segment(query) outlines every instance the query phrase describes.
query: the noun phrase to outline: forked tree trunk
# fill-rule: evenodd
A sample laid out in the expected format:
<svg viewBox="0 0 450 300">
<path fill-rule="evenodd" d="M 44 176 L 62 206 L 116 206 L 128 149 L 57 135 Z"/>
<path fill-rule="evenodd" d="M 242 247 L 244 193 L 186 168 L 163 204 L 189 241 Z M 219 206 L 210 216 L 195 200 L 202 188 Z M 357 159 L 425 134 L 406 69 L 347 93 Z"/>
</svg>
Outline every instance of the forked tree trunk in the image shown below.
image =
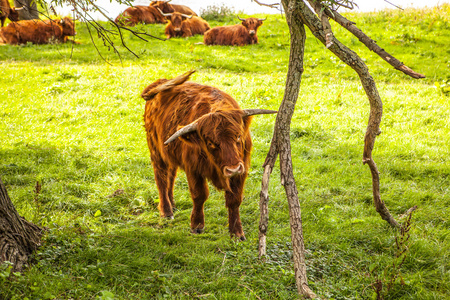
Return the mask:
<svg viewBox="0 0 450 300">
<path fill-rule="evenodd" d="M 298 193 L 293 173 L 290 138 L 290 126 L 299 92 L 301 78 L 303 71 L 303 62 L 304 48 L 306 35 L 303 23 L 300 16 L 299 8 L 295 1 L 282 0 L 282 3 L 284 7 L 287 21 L 290 30 L 291 44 L 289 64 L 284 96 L 278 112 L 271 146 L 264 165 L 263 185 L 261 195 L 260 247 L 259 251 L 261 257 L 265 252 L 265 233 L 267 229 L 268 215 L 268 194 L 267 190 L 269 182 L 269 178 L 279 153 L 280 158 L 281 184 L 284 186 L 289 206 L 289 211 L 295 275 L 297 289 L 299 294 L 309 298 L 317 297 L 308 286 L 305 259 L 305 250 L 303 238 L 301 211 L 299 203 Z"/>
<path fill-rule="evenodd" d="M 325 1 L 317 0 L 282 0 L 291 36 L 291 49 L 285 94 L 278 113 L 272 143 L 264 165 L 264 170 L 260 198 L 259 256 L 263 257 L 266 253 L 266 234 L 268 226 L 268 206 L 269 198 L 268 191 L 270 175 L 280 153 L 281 181 L 285 188 L 289 204 L 291 230 L 292 234 L 295 273 L 297 288 L 300 294 L 307 297 L 315 297 L 314 293 L 309 289 L 307 282 L 301 217 L 297 191 L 293 175 L 290 146 L 290 137 L 289 132 L 291 120 L 298 94 L 303 68 L 303 56 L 305 36 L 304 24 L 308 27 L 316 38 L 322 42 L 329 50 L 357 72 L 369 100 L 370 108 L 369 120 L 364 140 L 363 163 L 368 165 L 371 172 L 374 205 L 380 216 L 392 226 L 398 228 L 399 224 L 392 216 L 380 196 L 380 182 L 378 169 L 372 157 L 376 136 L 381 133 L 380 126 L 382 114 L 382 102 L 377 90 L 375 82 L 370 74 L 366 65 L 358 55 L 334 37 L 328 18 L 332 18 L 347 29 L 369 48 L 397 69 L 414 78 L 424 78 L 425 76 L 414 71 L 388 53 L 367 36 L 352 23 L 336 12 L 332 12 L 326 5 Z M 274 7 L 279 4 L 263 4 L 255 0 L 258 4 Z M 307 1 L 313 7 L 316 14 L 304 3 Z M 417 208 L 413 207 L 409 211 Z"/>
<path fill-rule="evenodd" d="M 0 178 L 0 263 L 7 261 L 13 263 L 13 272 L 20 272 L 27 262 L 30 254 L 37 249 L 40 244 L 40 239 L 43 229 L 27 221 L 18 214 L 9 197 L 5 186 Z"/>
</svg>

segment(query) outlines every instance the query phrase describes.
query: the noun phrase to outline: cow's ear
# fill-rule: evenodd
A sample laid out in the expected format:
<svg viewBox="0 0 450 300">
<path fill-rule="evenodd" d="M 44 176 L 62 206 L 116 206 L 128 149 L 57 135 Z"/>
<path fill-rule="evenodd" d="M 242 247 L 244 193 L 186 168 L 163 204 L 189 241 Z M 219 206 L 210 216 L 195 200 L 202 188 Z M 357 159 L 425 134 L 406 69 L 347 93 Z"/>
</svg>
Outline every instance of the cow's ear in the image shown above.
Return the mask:
<svg viewBox="0 0 450 300">
<path fill-rule="evenodd" d="M 195 130 L 194 132 L 190 132 L 179 137 L 180 140 L 185 143 L 192 145 L 200 145 L 201 141 L 199 136 L 197 132 Z"/>
<path fill-rule="evenodd" d="M 251 116 L 245 116 L 241 119 L 243 119 L 244 129 L 244 131 L 247 131 L 249 129 L 251 121 L 252 121 L 253 117 Z"/>
</svg>

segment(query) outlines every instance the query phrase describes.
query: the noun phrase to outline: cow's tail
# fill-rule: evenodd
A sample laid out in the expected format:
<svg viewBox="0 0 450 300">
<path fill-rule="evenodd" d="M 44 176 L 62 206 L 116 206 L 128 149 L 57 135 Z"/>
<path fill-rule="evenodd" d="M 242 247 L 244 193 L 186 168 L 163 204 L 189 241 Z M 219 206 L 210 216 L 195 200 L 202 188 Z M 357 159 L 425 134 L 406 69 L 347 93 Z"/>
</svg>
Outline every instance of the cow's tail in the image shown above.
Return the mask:
<svg viewBox="0 0 450 300">
<path fill-rule="evenodd" d="M 191 70 L 181 75 L 166 81 L 161 81 L 161 83 L 155 86 L 148 90 L 144 90 L 144 91 L 141 95 L 141 97 L 147 101 L 152 99 L 159 93 L 173 88 L 183 83 L 188 80 L 191 74 L 195 72 L 195 70 Z"/>
</svg>

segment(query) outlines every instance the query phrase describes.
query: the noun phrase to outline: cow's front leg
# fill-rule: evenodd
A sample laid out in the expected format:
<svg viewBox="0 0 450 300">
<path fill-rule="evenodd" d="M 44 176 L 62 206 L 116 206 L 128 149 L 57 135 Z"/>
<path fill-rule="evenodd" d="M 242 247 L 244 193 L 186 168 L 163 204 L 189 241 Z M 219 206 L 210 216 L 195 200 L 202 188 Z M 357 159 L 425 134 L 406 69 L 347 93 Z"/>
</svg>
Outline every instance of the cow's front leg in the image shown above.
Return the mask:
<svg viewBox="0 0 450 300">
<path fill-rule="evenodd" d="M 229 231 L 231 236 L 235 236 L 241 240 L 245 240 L 245 236 L 243 230 L 240 218 L 239 207 L 242 202 L 243 192 L 243 187 L 246 175 L 241 176 L 237 176 L 230 179 L 230 183 L 231 191 L 225 191 L 226 206 L 228 210 L 229 226 Z"/>
<path fill-rule="evenodd" d="M 190 29 L 185 27 L 183 28 L 182 29 L 182 33 L 183 31 L 182 37 L 184 38 L 193 36 L 193 35 Z"/>
<path fill-rule="evenodd" d="M 209 192 L 206 180 L 202 177 L 191 174 L 188 174 L 187 178 L 192 199 L 193 203 L 193 207 L 191 215 L 191 232 L 196 234 L 204 232 L 204 213 L 203 209 L 204 203 L 207 199 L 209 195 Z"/>
</svg>

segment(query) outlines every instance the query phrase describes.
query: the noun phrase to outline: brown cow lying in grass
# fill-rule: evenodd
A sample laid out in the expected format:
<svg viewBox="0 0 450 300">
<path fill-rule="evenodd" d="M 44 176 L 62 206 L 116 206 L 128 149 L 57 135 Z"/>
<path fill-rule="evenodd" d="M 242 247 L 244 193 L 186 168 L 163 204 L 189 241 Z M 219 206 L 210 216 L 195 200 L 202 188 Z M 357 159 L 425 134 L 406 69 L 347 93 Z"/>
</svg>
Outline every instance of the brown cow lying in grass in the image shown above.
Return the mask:
<svg viewBox="0 0 450 300">
<path fill-rule="evenodd" d="M 72 36 L 76 35 L 73 21 L 69 18 L 66 17 L 62 19 L 34 20 L 19 21 L 10 23 L 5 27 L 0 29 L 0 43 L 15 45 L 21 44 L 25 44 L 28 42 L 35 44 L 45 44 L 53 42 L 75 42 L 68 39 L 68 36 Z"/>
<path fill-rule="evenodd" d="M 189 37 L 193 36 L 197 34 L 202 35 L 210 28 L 209 24 L 203 19 L 199 17 L 195 16 L 191 16 L 183 14 L 177 12 L 169 13 L 164 13 L 160 11 L 162 15 L 168 18 L 169 22 L 165 29 L 165 34 L 168 39 L 175 37 Z"/>
<path fill-rule="evenodd" d="M 204 34 L 204 44 L 209 45 L 224 45 L 241 46 L 251 44 L 258 44 L 257 30 L 263 23 L 264 19 L 252 18 L 244 19 L 237 17 L 243 22 L 240 24 L 232 25 L 216 27 L 211 29 Z"/>
<path fill-rule="evenodd" d="M 205 225 L 203 207 L 209 195 L 207 180 L 220 190 L 225 190 L 225 203 L 228 210 L 229 233 L 244 241 L 245 237 L 239 214 L 239 208 L 243 198 L 244 183 L 249 171 L 252 142 L 249 128 L 252 115 L 277 113 L 274 111 L 256 109 L 242 110 L 238 104 L 231 96 L 216 88 L 187 81 L 193 70 L 171 80 L 159 79 L 145 88 L 141 95 L 146 101 L 144 117 L 147 140 L 160 200 L 158 208 L 162 217 L 173 218 L 173 208 L 175 204 L 173 194 L 175 177 L 179 167 L 186 172 L 189 189 L 193 202 L 193 209 L 191 215 L 191 233 L 202 233 Z"/>
<path fill-rule="evenodd" d="M 140 23 L 147 24 L 163 23 L 161 24 L 167 23 L 164 17 L 155 7 L 151 6 L 134 6 L 128 8 L 122 13 L 117 16 L 115 20 L 115 24 L 116 23 L 123 26 L 135 26 Z"/>
<path fill-rule="evenodd" d="M 172 0 L 168 0 L 170 1 L 152 1 L 149 6 L 152 6 L 156 8 L 158 8 L 164 13 L 170 13 L 177 12 L 188 15 L 197 16 L 197 15 L 193 10 L 188 7 L 184 5 L 180 5 L 172 4 L 168 3 Z"/>
<path fill-rule="evenodd" d="M 10 6 L 9 0 L 0 0 L 0 17 L 1 27 L 4 27 L 4 25 L 6 18 L 7 18 L 14 22 L 19 20 L 19 15 L 17 11 L 22 9 L 24 8 L 15 8 Z"/>
</svg>

